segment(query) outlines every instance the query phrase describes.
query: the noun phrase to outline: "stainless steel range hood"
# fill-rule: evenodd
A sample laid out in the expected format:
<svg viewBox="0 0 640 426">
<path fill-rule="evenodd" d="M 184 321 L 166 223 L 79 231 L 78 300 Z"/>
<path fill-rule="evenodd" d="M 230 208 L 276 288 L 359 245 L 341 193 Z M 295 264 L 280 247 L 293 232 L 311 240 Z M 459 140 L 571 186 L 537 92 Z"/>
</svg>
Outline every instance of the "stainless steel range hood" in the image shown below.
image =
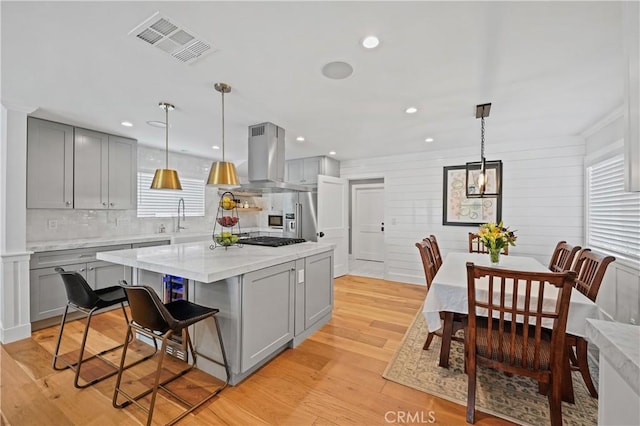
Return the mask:
<svg viewBox="0 0 640 426">
<path fill-rule="evenodd" d="M 311 190 L 307 187 L 284 182 L 285 160 L 285 130 L 272 123 L 267 122 L 249 126 L 248 149 L 248 173 L 249 183 L 240 185 L 242 190 L 265 193 L 288 192 L 307 192 Z"/>
</svg>

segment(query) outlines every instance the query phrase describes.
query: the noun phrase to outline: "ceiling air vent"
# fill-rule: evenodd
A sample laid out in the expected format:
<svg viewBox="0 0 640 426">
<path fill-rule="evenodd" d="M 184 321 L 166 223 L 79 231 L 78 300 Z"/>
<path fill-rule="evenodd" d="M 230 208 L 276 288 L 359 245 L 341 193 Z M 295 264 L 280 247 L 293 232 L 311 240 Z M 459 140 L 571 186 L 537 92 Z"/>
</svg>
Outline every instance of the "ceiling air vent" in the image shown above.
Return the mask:
<svg viewBox="0 0 640 426">
<path fill-rule="evenodd" d="M 195 33 L 182 27 L 173 20 L 161 15 L 157 11 L 149 18 L 129 32 L 129 35 L 135 37 L 140 40 L 163 51 L 171 56 L 181 62 L 190 64 L 201 58 L 207 54 L 214 51 L 211 44 L 195 34 Z"/>
<path fill-rule="evenodd" d="M 266 126 L 262 125 L 251 126 L 251 136 L 259 136 L 264 134 L 265 132 L 265 127 Z"/>
</svg>

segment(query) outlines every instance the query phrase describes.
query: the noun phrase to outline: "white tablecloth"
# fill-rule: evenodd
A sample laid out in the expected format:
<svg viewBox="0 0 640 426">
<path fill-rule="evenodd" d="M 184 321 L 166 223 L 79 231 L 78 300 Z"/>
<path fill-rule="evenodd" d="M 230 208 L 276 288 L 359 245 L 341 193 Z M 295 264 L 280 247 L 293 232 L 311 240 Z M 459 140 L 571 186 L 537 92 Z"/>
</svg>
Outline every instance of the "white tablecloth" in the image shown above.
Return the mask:
<svg viewBox="0 0 640 426">
<path fill-rule="evenodd" d="M 435 331 L 442 327 L 439 311 L 445 311 L 468 314 L 466 262 L 472 262 L 478 265 L 490 266 L 489 254 L 469 253 L 450 253 L 446 257 L 441 267 L 434 278 L 425 300 L 423 313 L 430 332 Z M 574 289 L 571 295 L 567 326 L 567 332 L 582 337 L 586 336 L 586 318 L 602 319 L 602 315 L 597 305 L 581 293 Z M 549 272 L 548 268 L 533 258 L 511 255 L 507 256 L 501 255 L 500 260 L 500 267 L 507 269 L 535 272 Z M 555 306 L 557 291 L 550 291 L 545 288 L 545 301 L 543 306 L 551 309 Z"/>
</svg>

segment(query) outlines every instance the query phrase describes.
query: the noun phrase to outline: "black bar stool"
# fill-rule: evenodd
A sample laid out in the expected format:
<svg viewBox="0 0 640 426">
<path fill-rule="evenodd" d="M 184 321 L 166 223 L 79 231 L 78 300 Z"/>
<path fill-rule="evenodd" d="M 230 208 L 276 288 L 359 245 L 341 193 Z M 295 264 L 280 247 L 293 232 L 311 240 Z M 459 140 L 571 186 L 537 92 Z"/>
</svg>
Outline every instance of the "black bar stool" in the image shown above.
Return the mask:
<svg viewBox="0 0 640 426">
<path fill-rule="evenodd" d="M 74 387 L 79 388 L 85 388 L 118 373 L 117 366 L 102 355 L 123 347 L 123 344 L 104 350 L 97 354 L 84 358 L 85 347 L 93 314 L 98 310 L 120 304 L 127 324 L 129 321 L 124 304 L 127 300 L 126 294 L 120 286 L 113 286 L 97 290 L 93 290 L 79 273 L 72 271 L 66 271 L 60 267 L 55 267 L 55 271 L 59 273 L 64 284 L 68 301 L 62 319 L 51 366 L 56 370 L 63 370 L 69 368 L 75 370 Z M 59 351 L 69 308 L 77 310 L 86 315 L 86 322 L 77 362 L 71 364 L 67 363 L 62 367 L 58 366 Z M 82 363 L 94 358 L 98 358 L 112 366 L 114 370 L 88 382 L 79 383 Z M 128 368 L 153 356 L 157 350 L 157 345 L 155 345 L 155 351 L 141 359 L 126 366 Z"/>
<path fill-rule="evenodd" d="M 119 372 L 117 377 L 113 399 L 113 407 L 122 408 L 133 403 L 148 413 L 147 426 L 151 425 L 152 417 L 158 389 L 162 389 L 188 408 L 184 412 L 170 421 L 167 425 L 172 425 L 214 397 L 228 385 L 230 373 L 219 325 L 216 316 L 220 310 L 199 305 L 183 300 L 178 300 L 163 304 L 153 289 L 147 286 L 125 286 L 124 290 L 128 298 L 132 319 L 128 325 L 128 330 L 123 349 Z M 196 352 L 193 347 L 188 330 L 189 326 L 208 318 L 213 318 L 218 336 L 223 362 L 216 361 L 199 353 L 199 355 L 215 363 L 224 367 L 226 376 L 225 382 L 197 403 L 192 405 L 165 387 L 170 382 L 186 373 L 194 368 L 196 364 Z M 154 340 L 161 338 L 162 342 L 153 387 L 135 396 L 128 395 L 121 387 L 123 369 L 129 341 L 134 332 L 140 333 Z M 192 359 L 191 364 L 185 369 L 160 382 L 163 360 L 168 346 L 182 345 L 171 340 L 172 335 L 182 332 Z M 150 404 L 148 408 L 140 404 L 137 400 L 151 393 Z M 118 403 L 118 394 L 122 395 L 127 399 L 122 403 Z"/>
</svg>

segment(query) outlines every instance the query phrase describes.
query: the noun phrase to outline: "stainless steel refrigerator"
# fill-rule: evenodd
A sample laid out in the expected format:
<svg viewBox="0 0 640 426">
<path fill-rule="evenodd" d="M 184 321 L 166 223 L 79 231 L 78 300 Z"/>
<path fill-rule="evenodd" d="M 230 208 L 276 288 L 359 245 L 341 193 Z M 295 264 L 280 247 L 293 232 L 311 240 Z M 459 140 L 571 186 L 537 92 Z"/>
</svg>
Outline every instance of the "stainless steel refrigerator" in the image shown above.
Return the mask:
<svg viewBox="0 0 640 426">
<path fill-rule="evenodd" d="M 284 237 L 299 238 L 303 238 L 307 241 L 317 241 L 318 224 L 317 217 L 317 188 L 312 191 L 306 192 L 294 192 L 281 194 L 283 197 L 282 204 L 284 220 Z"/>
</svg>

